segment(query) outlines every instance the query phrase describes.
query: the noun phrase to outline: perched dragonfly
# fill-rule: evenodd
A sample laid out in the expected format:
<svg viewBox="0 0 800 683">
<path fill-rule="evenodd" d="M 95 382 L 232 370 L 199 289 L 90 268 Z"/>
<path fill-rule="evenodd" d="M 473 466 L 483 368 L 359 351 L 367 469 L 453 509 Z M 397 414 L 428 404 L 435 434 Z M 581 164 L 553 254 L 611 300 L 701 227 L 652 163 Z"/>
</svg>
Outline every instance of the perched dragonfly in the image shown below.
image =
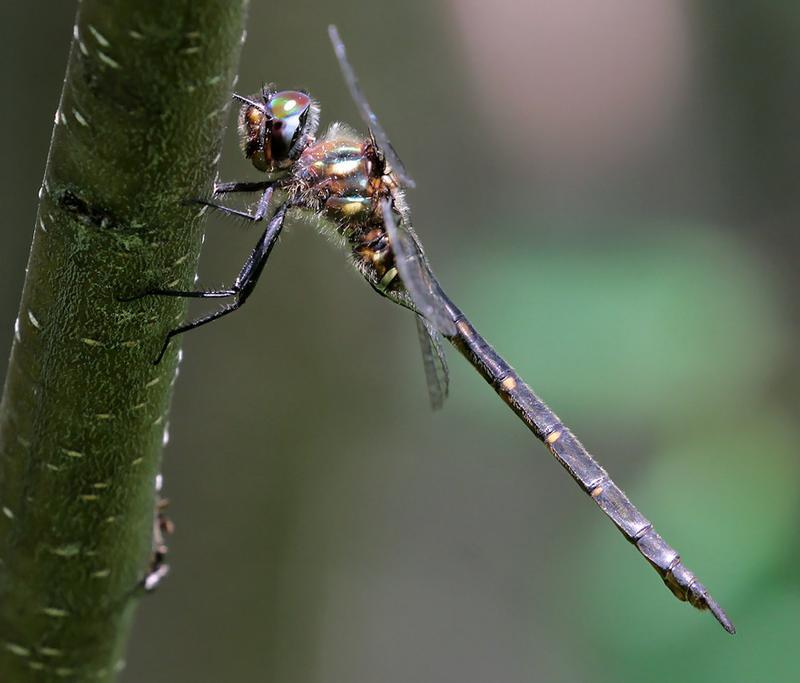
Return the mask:
<svg viewBox="0 0 800 683">
<path fill-rule="evenodd" d="M 260 181 L 216 183 L 214 194 L 261 192 L 253 213 L 202 200 L 205 205 L 254 222 L 268 221 L 266 228 L 230 288 L 214 290 L 152 289 L 139 295 L 231 299 L 224 307 L 169 331 L 155 363 L 160 362 L 174 336 L 212 322 L 240 308 L 250 296 L 276 242 L 289 212 L 312 219 L 349 251 L 352 263 L 378 293 L 415 313 L 432 407 L 440 407 L 448 392 L 448 372 L 441 341 L 443 336 L 466 358 L 655 569 L 676 597 L 702 610 L 709 609 L 728 633 L 735 633 L 734 625 L 698 579 L 685 567 L 676 551 L 668 545 L 566 426 L 480 334 L 444 292 L 433 273 L 412 224 L 403 189 L 415 186 L 363 93 L 335 26 L 328 31 L 348 89 L 370 134 L 365 138 L 343 124 L 334 123 L 318 138 L 319 106 L 307 92 L 264 87 L 256 96 L 232 96 L 241 103 L 239 127 L 244 155 L 266 176 Z"/>
</svg>

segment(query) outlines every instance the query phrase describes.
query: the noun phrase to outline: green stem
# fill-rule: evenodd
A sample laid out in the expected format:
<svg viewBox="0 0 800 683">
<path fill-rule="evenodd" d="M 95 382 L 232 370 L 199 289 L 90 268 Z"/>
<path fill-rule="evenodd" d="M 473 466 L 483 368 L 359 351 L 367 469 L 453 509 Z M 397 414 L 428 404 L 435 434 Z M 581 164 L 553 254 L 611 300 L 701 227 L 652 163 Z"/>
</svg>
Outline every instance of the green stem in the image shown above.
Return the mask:
<svg viewBox="0 0 800 683">
<path fill-rule="evenodd" d="M 133 612 L 151 553 L 156 477 L 177 361 L 173 348 L 159 367 L 151 365 L 166 331 L 184 315 L 182 302 L 152 298 L 124 304 L 117 299 L 153 286 L 192 286 L 201 239 L 201 215 L 183 200 L 207 194 L 214 175 L 242 38 L 247 0 L 85 0 L 81 3 L 48 160 L 12 353 L 0 409 L 0 681 L 80 680 L 111 681 L 120 667 Z"/>
</svg>

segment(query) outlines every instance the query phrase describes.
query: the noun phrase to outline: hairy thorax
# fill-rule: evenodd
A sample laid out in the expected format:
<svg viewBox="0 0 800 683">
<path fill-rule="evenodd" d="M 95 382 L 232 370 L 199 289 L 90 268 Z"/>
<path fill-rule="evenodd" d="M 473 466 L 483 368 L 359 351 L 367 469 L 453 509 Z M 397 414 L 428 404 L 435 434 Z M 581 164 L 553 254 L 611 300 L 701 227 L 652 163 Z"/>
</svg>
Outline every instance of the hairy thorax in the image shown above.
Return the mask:
<svg viewBox="0 0 800 683">
<path fill-rule="evenodd" d="M 405 204 L 396 180 L 383 161 L 371 139 L 360 137 L 342 124 L 334 124 L 321 139 L 309 145 L 297 160 L 288 190 L 291 198 L 297 203 L 313 211 L 324 231 L 331 232 L 350 246 L 357 265 L 378 284 L 394 269 L 394 260 L 384 227 L 380 201 L 389 197 L 401 213 L 405 213 Z"/>
</svg>

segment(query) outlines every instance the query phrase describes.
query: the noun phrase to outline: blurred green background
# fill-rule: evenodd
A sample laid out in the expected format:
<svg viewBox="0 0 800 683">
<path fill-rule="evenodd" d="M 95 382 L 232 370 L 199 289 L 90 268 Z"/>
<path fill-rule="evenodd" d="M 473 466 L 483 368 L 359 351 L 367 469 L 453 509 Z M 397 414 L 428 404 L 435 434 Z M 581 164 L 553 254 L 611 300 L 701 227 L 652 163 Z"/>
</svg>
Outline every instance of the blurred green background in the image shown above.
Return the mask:
<svg viewBox="0 0 800 683">
<path fill-rule="evenodd" d="M 281 3 L 253 0 L 238 90 L 255 92 L 264 80 L 311 90 L 323 105 L 323 126 L 336 119 L 358 123 L 327 41 L 326 24 L 337 22 L 370 99 L 419 185 L 409 196 L 419 233 L 446 290 L 492 342 L 565 420 L 725 607 L 740 631 L 732 639 L 712 619 L 676 601 L 648 566 L 462 359 L 451 353 L 451 397 L 442 413 L 430 414 L 412 318 L 378 298 L 313 229 L 300 223 L 284 237 L 255 296 L 243 313 L 186 337 L 163 469 L 177 531 L 170 543 L 172 575 L 140 608 L 123 681 L 247 681 L 381 683 L 481 681 L 796 681 L 800 670 L 794 645 L 800 635 L 798 459 L 798 238 L 800 158 L 800 5 L 796 3 L 536 0 Z M 2 26 L 2 232 L 0 259 L 0 356 L 8 354 L 46 154 L 72 30 L 73 4 L 5 3 Z M 209 286 L 231 281 L 256 236 L 238 224 L 210 219 L 199 280 Z M 224 179 L 256 176 L 239 154 L 232 124 L 220 171 Z"/>
</svg>

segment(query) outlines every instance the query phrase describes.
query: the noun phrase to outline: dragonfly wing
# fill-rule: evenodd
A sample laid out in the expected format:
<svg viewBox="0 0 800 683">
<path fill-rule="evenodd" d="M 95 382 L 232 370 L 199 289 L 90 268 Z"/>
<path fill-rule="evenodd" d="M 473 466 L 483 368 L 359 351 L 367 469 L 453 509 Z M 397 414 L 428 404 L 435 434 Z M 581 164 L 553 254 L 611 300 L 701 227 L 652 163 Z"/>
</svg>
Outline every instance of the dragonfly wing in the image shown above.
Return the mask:
<svg viewBox="0 0 800 683">
<path fill-rule="evenodd" d="M 338 30 L 334 25 L 329 25 L 328 31 L 340 68 L 353 100 L 357 107 L 362 119 L 372 132 L 381 150 L 388 161 L 392 170 L 403 185 L 414 188 L 415 184 L 393 147 L 385 130 L 370 106 L 361 88 L 354 70 L 347 58 L 345 46 L 339 35 Z"/>
<path fill-rule="evenodd" d="M 421 316 L 417 315 L 416 320 L 425 373 L 431 406 L 435 410 L 440 409 L 448 395 L 449 389 L 449 374 L 446 359 L 439 335 L 431 323 Z"/>
<path fill-rule="evenodd" d="M 456 332 L 455 326 L 448 312 L 445 304 L 438 293 L 438 284 L 430 269 L 418 239 L 405 222 L 397 224 L 390 200 L 386 199 L 382 203 L 384 222 L 394 256 L 396 267 L 404 286 L 418 313 L 433 325 L 436 331 L 446 336 L 454 336 Z"/>
</svg>

